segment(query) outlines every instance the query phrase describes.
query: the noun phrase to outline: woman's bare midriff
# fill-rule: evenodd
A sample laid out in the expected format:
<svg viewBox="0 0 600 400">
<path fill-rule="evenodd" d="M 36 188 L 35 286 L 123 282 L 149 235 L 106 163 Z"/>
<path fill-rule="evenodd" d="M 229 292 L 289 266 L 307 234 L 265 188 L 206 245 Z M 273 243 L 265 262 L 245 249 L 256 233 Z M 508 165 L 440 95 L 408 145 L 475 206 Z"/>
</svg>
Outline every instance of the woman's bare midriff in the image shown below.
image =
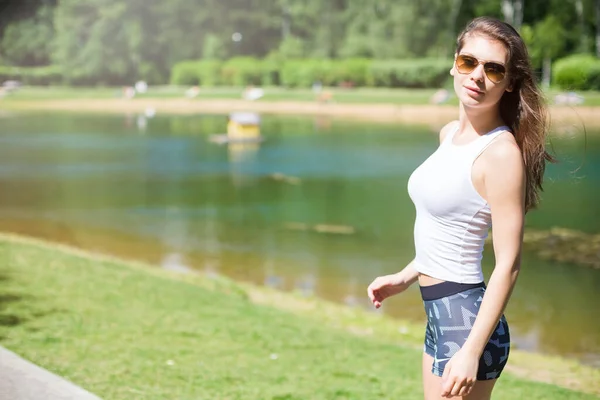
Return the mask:
<svg viewBox="0 0 600 400">
<path fill-rule="evenodd" d="M 421 286 L 429 286 L 440 283 L 444 282 L 446 281 L 442 280 L 423 274 L 419 274 L 418 279 L 420 287 Z"/>
</svg>

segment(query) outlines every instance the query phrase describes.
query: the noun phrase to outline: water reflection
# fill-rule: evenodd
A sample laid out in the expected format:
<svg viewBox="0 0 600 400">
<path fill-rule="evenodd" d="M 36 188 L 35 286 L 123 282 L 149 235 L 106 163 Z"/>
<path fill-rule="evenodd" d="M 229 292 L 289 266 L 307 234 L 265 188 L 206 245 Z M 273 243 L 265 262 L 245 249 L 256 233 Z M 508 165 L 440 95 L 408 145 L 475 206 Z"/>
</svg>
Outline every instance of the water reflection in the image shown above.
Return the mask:
<svg viewBox="0 0 600 400">
<path fill-rule="evenodd" d="M 195 271 L 188 265 L 187 265 L 182 254 L 178 253 L 170 253 L 165 255 L 162 261 L 161 265 L 164 269 L 176 272 L 187 274 L 193 273 Z"/>
<path fill-rule="evenodd" d="M 261 144 L 255 143 L 227 143 L 228 157 L 230 165 L 230 174 L 234 187 L 240 188 L 242 187 L 252 185 L 257 178 L 252 174 L 248 172 L 252 169 L 253 162 L 254 164 Z"/>
<path fill-rule="evenodd" d="M 313 296 L 315 293 L 317 278 L 314 274 L 310 273 L 305 273 L 300 277 L 296 280 L 294 288 L 295 290 L 300 292 L 303 296 L 308 297 Z"/>
<path fill-rule="evenodd" d="M 263 284 L 266 286 L 277 289 L 283 289 L 284 281 L 284 277 L 278 274 L 275 270 L 275 265 L 272 260 L 268 258 L 265 263 L 264 268 L 264 279 Z"/>
</svg>

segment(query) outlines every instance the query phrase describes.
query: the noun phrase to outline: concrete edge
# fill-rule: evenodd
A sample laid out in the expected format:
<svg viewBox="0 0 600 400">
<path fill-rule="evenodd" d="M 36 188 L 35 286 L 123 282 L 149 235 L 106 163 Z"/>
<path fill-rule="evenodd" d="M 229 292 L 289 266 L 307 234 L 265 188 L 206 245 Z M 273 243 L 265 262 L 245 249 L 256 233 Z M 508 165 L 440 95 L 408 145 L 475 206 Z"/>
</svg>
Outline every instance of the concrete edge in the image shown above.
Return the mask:
<svg viewBox="0 0 600 400">
<path fill-rule="evenodd" d="M 22 358 L 16 354 L 0 346 L 0 399 L 23 400 L 101 400 L 97 396 L 79 387 L 63 378 L 48 371 Z"/>
</svg>

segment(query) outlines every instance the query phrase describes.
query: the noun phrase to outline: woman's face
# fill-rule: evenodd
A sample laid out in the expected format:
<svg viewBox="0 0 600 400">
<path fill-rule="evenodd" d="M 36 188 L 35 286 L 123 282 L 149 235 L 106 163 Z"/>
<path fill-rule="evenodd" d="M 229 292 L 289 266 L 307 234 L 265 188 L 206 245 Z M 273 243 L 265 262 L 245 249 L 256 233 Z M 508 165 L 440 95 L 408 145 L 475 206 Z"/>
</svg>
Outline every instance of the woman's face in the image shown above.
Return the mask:
<svg viewBox="0 0 600 400">
<path fill-rule="evenodd" d="M 501 82 L 495 82 L 488 77 L 484 70 L 484 62 L 488 63 L 490 62 L 505 66 L 507 71 L 508 57 L 508 53 L 504 45 L 500 42 L 481 35 L 474 35 L 466 38 L 463 46 L 459 53 L 455 55 L 455 62 L 450 73 L 454 78 L 454 89 L 458 98 L 465 107 L 479 108 L 490 107 L 497 105 L 505 91 L 511 91 L 510 80 L 507 72 Z M 470 56 L 473 62 L 473 58 L 481 62 L 469 73 L 460 73 L 457 69 L 456 57 L 461 55 Z M 498 69 L 492 68 L 492 72 L 491 76 L 497 80 L 498 74 L 493 72 L 498 72 Z M 495 67 L 494 64 L 488 64 L 488 67 Z"/>
</svg>

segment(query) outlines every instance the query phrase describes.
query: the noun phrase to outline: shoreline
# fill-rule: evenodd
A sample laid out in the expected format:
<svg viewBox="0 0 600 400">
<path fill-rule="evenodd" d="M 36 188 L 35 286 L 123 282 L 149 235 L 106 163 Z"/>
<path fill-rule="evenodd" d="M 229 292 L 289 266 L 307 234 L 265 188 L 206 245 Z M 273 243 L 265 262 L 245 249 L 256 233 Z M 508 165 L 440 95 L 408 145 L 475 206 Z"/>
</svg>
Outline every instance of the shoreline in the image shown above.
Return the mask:
<svg viewBox="0 0 600 400">
<path fill-rule="evenodd" d="M 295 315 L 309 317 L 332 329 L 342 329 L 357 336 L 376 337 L 384 342 L 421 349 L 422 345 L 420 325 L 403 320 L 395 320 L 337 304 L 315 297 L 305 297 L 298 293 L 281 291 L 234 280 L 223 276 L 209 276 L 203 273 L 185 274 L 166 271 L 148 263 L 85 250 L 75 247 L 42 239 L 6 232 L 0 232 L 0 242 L 25 244 L 55 252 L 73 256 L 93 262 L 110 262 L 157 277 L 184 282 L 202 287 L 220 287 L 239 294 L 258 306 L 267 306 Z M 512 375 L 533 382 L 543 382 L 586 393 L 599 395 L 600 370 L 568 358 L 529 352 L 513 349 L 511 353 L 511 361 L 505 370 Z"/>
<path fill-rule="evenodd" d="M 321 103 L 305 101 L 253 101 L 233 99 L 196 100 L 186 99 L 159 99 L 145 98 L 141 99 L 71 99 L 49 100 L 0 100 L 0 111 L 53 111 L 76 112 L 93 112 L 113 114 L 142 113 L 151 108 L 158 114 L 188 115 L 197 114 L 225 114 L 242 111 L 281 115 L 326 116 L 338 119 L 346 119 L 379 122 L 426 125 L 438 128 L 458 117 L 458 107 L 454 105 L 398 105 L 391 103 L 372 103 L 366 104 L 344 103 Z M 549 112 L 552 126 L 568 134 L 592 127 L 600 127 L 600 107 L 586 106 L 571 107 L 567 106 L 549 106 Z"/>
</svg>

